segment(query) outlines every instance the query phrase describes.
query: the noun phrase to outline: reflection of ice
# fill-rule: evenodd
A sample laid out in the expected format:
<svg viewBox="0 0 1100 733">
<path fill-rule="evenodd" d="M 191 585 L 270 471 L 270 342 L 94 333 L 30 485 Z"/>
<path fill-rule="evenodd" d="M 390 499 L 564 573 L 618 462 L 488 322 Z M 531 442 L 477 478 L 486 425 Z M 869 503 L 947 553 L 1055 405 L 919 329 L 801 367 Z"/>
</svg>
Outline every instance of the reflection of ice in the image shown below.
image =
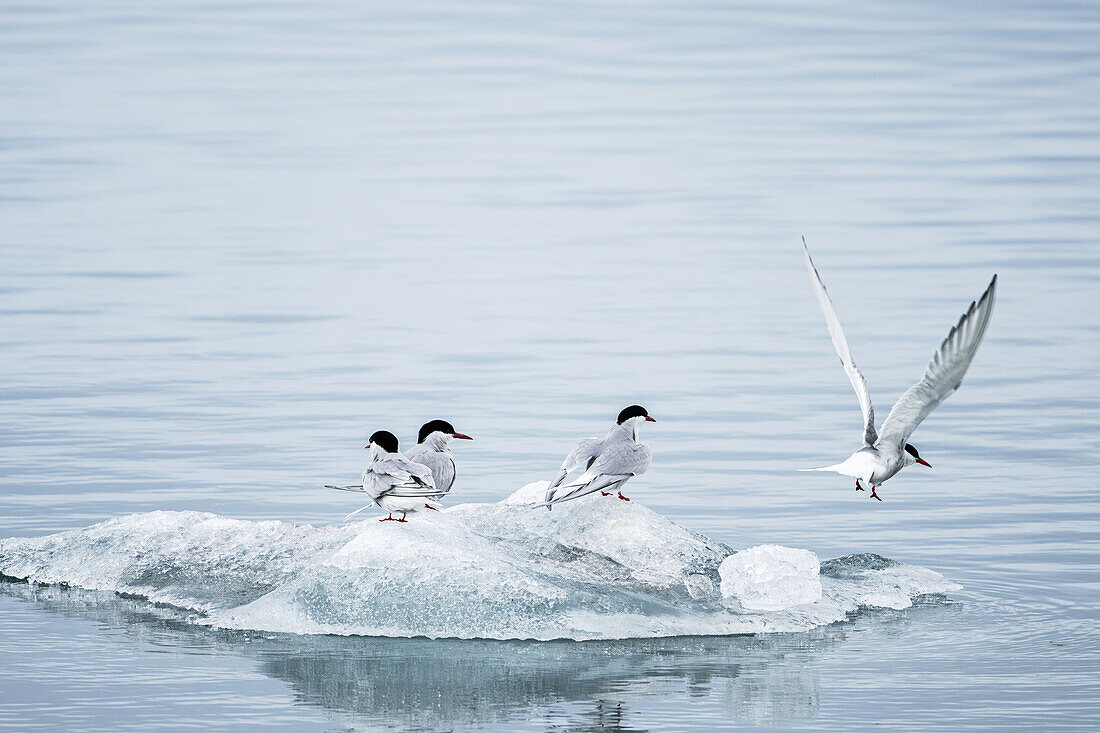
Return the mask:
<svg viewBox="0 0 1100 733">
<path fill-rule="evenodd" d="M 393 727 L 409 730 L 441 730 L 543 717 L 556 722 L 547 728 L 574 731 L 635 731 L 649 728 L 638 708 L 660 696 L 681 697 L 685 688 L 696 698 L 713 697 L 717 715 L 729 705 L 722 697 L 736 688 L 782 700 L 790 692 L 788 720 L 813 717 L 816 706 L 806 706 L 805 690 L 817 688 L 816 672 L 809 662 L 815 652 L 835 644 L 840 632 L 820 629 L 807 635 L 539 643 L 515 641 L 396 639 L 251 633 L 213 629 L 182 623 L 178 612 L 106 593 L 0 582 L 0 592 L 35 601 L 37 606 L 53 613 L 90 619 L 123 630 L 131 641 L 152 644 L 159 653 L 174 647 L 185 652 L 230 653 L 254 658 L 262 674 L 288 683 L 302 702 L 322 708 L 343 727 L 362 731 Z M 727 709 L 731 714 L 756 713 L 753 704 Z M 777 664 L 783 671 L 770 671 Z"/>
<path fill-rule="evenodd" d="M 724 693 L 727 713 L 731 719 L 772 725 L 814 719 L 817 714 L 819 703 L 819 691 L 818 676 L 786 665 L 778 665 L 756 670 L 756 674 L 733 677 L 728 680 Z"/>
<path fill-rule="evenodd" d="M 500 504 L 468 504 L 399 525 L 372 521 L 328 527 L 234 520 L 198 512 L 155 512 L 119 518 L 76 531 L 43 537 L 0 540 L 0 572 L 9 576 L 133 594 L 201 613 L 201 623 L 230 628 L 306 633 L 473 638 L 589 639 L 731 634 L 803 630 L 840 620 L 861 607 L 906 608 L 914 597 L 957 587 L 936 573 L 861 555 L 825 562 L 818 573 L 816 556 L 805 550 L 767 546 L 732 555 L 729 547 L 679 526 L 636 502 L 607 501 L 598 496 L 561 505 L 550 512 L 519 503 L 542 488 L 533 484 Z"/>
<path fill-rule="evenodd" d="M 516 641 L 397 639 L 257 633 L 214 629 L 181 622 L 185 614 L 108 593 L 0 582 L 0 592 L 33 601 L 51 613 L 86 618 L 123 630 L 126 637 L 161 652 L 173 648 L 189 653 L 196 649 L 251 657 L 266 676 L 288 683 L 302 702 L 322 708 L 343 727 L 362 731 L 393 727 L 409 730 L 435 730 L 504 723 L 543 718 L 551 730 L 630 731 L 650 728 L 644 707 L 663 697 L 682 700 L 685 689 L 693 699 L 710 700 L 715 718 L 773 725 L 812 719 L 817 715 L 819 691 L 816 657 L 843 641 L 847 626 L 830 626 L 803 633 L 726 637 L 699 637 L 548 643 Z"/>
</svg>

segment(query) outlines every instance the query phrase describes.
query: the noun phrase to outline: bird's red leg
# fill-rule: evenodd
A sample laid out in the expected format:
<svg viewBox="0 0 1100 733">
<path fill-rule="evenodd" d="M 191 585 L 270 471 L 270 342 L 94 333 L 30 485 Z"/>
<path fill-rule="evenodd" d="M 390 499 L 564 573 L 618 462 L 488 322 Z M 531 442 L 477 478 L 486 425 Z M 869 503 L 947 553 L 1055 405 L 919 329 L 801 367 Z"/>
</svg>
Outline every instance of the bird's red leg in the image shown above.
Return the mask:
<svg viewBox="0 0 1100 733">
<path fill-rule="evenodd" d="M 397 520 L 392 517 L 392 513 L 390 513 L 387 517 L 379 520 L 380 522 L 391 521 L 400 521 L 398 520 Z"/>
<path fill-rule="evenodd" d="M 859 491 L 864 491 L 864 489 L 861 485 L 859 479 L 856 479 L 856 490 Z"/>
<path fill-rule="evenodd" d="M 431 510 L 436 511 L 440 511 L 428 504 L 425 504 L 425 508 Z"/>
<path fill-rule="evenodd" d="M 606 497 L 611 495 L 610 492 L 602 491 L 601 489 L 601 495 Z"/>
<path fill-rule="evenodd" d="M 876 487 L 873 485 L 871 485 L 871 492 L 870 497 L 879 500 L 880 502 L 882 501 L 881 497 L 878 496 L 876 492 Z"/>
<path fill-rule="evenodd" d="M 403 522 L 401 523 L 407 522 L 406 516 L 406 512 L 402 512 L 402 517 L 399 519 L 394 521 Z"/>
<path fill-rule="evenodd" d="M 631 500 L 629 498 L 624 496 L 621 492 L 621 489 L 618 493 L 618 498 L 621 500 L 630 502 L 629 501 Z"/>
</svg>

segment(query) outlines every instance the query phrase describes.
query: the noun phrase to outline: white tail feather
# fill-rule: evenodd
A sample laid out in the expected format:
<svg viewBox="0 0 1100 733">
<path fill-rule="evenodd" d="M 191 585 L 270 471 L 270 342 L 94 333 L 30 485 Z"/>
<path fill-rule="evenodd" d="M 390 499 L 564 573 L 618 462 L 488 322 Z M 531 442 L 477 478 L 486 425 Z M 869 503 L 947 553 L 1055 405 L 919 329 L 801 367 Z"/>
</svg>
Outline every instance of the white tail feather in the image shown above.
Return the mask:
<svg viewBox="0 0 1100 733">
<path fill-rule="evenodd" d="M 351 519 L 362 512 L 374 506 L 373 504 L 369 504 L 351 513 L 344 517 L 343 521 L 347 521 Z"/>
</svg>

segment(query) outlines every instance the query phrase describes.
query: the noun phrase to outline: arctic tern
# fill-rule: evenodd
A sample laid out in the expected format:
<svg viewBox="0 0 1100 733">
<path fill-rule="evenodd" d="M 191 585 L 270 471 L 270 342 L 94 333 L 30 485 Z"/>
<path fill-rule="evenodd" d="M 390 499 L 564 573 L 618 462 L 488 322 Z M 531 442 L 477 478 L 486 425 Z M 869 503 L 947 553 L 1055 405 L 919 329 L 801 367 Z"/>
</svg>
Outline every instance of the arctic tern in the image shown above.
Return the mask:
<svg viewBox="0 0 1100 733">
<path fill-rule="evenodd" d="M 620 499 L 630 501 L 621 492 L 622 485 L 631 478 L 645 472 L 650 465 L 652 453 L 648 446 L 638 441 L 639 426 L 644 422 L 657 422 L 648 413 L 644 407 L 633 405 L 621 410 L 616 423 L 603 438 L 591 438 L 580 441 L 563 462 L 556 480 L 548 488 L 542 505 L 550 509 L 556 504 L 585 496 L 599 490 L 605 496 L 616 490 Z M 583 472 L 568 483 L 563 483 L 567 477 L 583 468 Z"/>
<path fill-rule="evenodd" d="M 470 436 L 457 432 L 449 422 L 442 420 L 432 420 L 421 427 L 418 437 L 418 443 L 403 454 L 410 460 L 426 466 L 431 470 L 435 485 L 441 494 L 446 494 L 452 489 L 456 476 L 455 462 L 449 446 L 451 439 L 473 440 Z"/>
<path fill-rule="evenodd" d="M 377 431 L 372 435 L 366 448 L 371 451 L 371 461 L 362 476 L 362 483 L 358 485 L 325 487 L 340 490 L 366 493 L 373 502 L 346 516 L 345 521 L 374 505 L 388 512 L 388 516 L 380 521 L 406 522 L 405 514 L 426 509 L 437 511 L 442 507 L 437 501 L 442 494 L 435 486 L 431 470 L 422 464 L 416 463 L 399 453 L 398 439 L 389 431 Z M 402 518 L 396 519 L 391 515 L 395 512 L 401 512 Z"/>
<path fill-rule="evenodd" d="M 833 304 L 803 241 L 807 267 L 835 349 L 858 398 L 863 416 L 862 447 L 841 463 L 820 468 L 799 469 L 805 471 L 829 471 L 856 478 L 856 490 L 863 490 L 860 480 L 870 485 L 871 497 L 882 501 L 875 490 L 903 468 L 916 463 L 932 467 L 907 440 L 914 430 L 932 411 L 958 388 L 986 332 L 995 300 L 996 274 L 978 301 L 972 303 L 933 355 L 922 378 L 901 396 L 889 413 L 880 432 L 876 432 L 874 414 L 866 380 L 853 359 Z"/>
</svg>

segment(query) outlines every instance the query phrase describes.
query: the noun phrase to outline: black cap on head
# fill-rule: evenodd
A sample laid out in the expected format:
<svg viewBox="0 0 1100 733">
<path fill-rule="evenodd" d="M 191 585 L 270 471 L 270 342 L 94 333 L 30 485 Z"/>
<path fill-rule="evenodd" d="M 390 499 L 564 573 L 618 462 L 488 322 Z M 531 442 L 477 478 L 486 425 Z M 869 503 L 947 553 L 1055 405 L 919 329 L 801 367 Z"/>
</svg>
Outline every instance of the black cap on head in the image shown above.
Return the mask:
<svg viewBox="0 0 1100 733">
<path fill-rule="evenodd" d="M 455 434 L 455 429 L 449 422 L 442 420 L 433 420 L 421 426 L 418 436 L 418 443 L 422 443 L 431 433 L 439 431 L 451 435 Z"/>
<path fill-rule="evenodd" d="M 621 424 L 627 420 L 634 417 L 644 417 L 648 416 L 647 410 L 643 407 L 639 405 L 632 405 L 622 410 L 619 414 L 617 421 L 618 424 Z"/>
<path fill-rule="evenodd" d="M 371 435 L 368 443 L 374 443 L 387 452 L 391 453 L 395 453 L 399 451 L 399 443 L 397 437 L 388 431 L 378 431 Z"/>
<path fill-rule="evenodd" d="M 906 443 L 904 447 L 905 451 L 915 458 L 919 459 L 920 457 L 918 452 L 916 448 L 910 444 Z"/>
</svg>

